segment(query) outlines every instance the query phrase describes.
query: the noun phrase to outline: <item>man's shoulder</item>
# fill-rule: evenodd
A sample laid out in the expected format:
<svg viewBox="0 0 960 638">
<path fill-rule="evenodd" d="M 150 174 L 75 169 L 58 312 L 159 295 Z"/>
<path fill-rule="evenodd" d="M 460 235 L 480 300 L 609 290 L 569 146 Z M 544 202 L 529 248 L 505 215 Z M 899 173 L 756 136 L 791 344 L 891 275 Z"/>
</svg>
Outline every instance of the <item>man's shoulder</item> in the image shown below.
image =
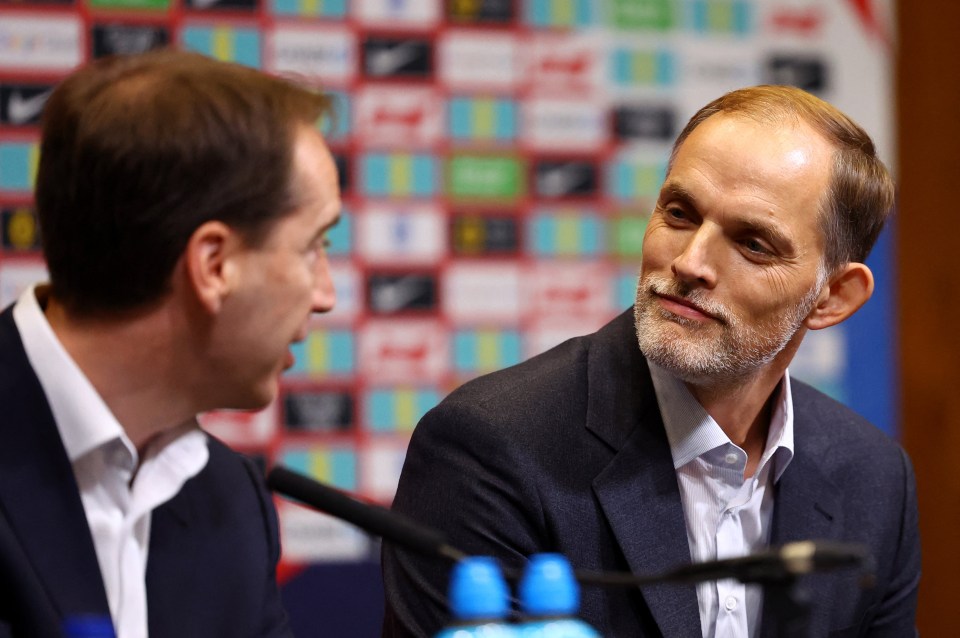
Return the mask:
<svg viewBox="0 0 960 638">
<path fill-rule="evenodd" d="M 264 483 L 262 470 L 253 459 L 234 450 L 223 442 L 206 432 L 208 451 L 209 455 L 207 464 L 200 476 L 235 490 L 242 484 L 258 487 Z"/>
<path fill-rule="evenodd" d="M 824 459 L 831 459 L 836 463 L 881 467 L 888 462 L 903 464 L 904 453 L 900 445 L 891 437 L 867 419 L 839 401 L 803 382 L 791 378 L 794 409 L 794 417 L 797 445 L 808 450 L 813 450 Z"/>
</svg>

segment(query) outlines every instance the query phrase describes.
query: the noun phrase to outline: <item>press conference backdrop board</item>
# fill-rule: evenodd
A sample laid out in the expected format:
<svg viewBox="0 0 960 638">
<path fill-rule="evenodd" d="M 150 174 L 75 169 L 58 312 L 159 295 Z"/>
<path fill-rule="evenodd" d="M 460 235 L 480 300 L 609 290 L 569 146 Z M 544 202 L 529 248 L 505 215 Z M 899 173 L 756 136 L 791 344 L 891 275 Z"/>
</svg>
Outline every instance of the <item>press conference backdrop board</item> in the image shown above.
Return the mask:
<svg viewBox="0 0 960 638">
<path fill-rule="evenodd" d="M 335 96 L 337 121 L 322 126 L 340 169 L 344 219 L 331 233 L 330 259 L 338 297 L 336 310 L 315 320 L 274 405 L 259 414 L 206 414 L 204 425 L 236 447 L 386 505 L 392 500 L 410 433 L 421 415 L 464 380 L 519 362 L 569 337 L 592 331 L 633 303 L 643 232 L 659 186 L 672 139 L 695 109 L 729 89 L 760 83 L 796 84 L 838 105 L 869 129 L 888 164 L 893 161 L 890 1 L 852 0 L 0 0 L 0 209 L 2 213 L 0 301 L 8 305 L 25 285 L 45 277 L 31 195 L 37 157 L 38 117 L 50 88 L 75 66 L 96 57 L 172 45 L 273 72 L 296 74 Z M 870 262 L 878 278 L 877 296 L 848 324 L 809 335 L 791 370 L 852 406 L 892 434 L 896 428 L 892 255 L 888 230 Z M 284 547 L 283 570 L 293 614 L 309 614 L 315 589 L 334 579 L 360 609 L 380 607 L 363 583 L 375 581 L 375 547 L 368 538 L 347 526 L 287 503 L 279 503 Z"/>
</svg>

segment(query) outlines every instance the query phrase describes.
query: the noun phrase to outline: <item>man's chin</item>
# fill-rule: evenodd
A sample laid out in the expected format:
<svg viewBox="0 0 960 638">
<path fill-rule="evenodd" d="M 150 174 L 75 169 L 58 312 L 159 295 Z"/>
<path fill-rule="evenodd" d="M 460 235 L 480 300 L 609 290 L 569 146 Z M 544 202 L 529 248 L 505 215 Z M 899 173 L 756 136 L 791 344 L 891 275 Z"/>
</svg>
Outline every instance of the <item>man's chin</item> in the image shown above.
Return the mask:
<svg viewBox="0 0 960 638">
<path fill-rule="evenodd" d="M 279 379 L 275 376 L 269 380 L 264 382 L 257 386 L 252 388 L 246 393 L 235 400 L 235 406 L 230 409 L 256 412 L 264 409 L 277 399 L 279 391 Z"/>
<path fill-rule="evenodd" d="M 690 340 L 696 336 L 691 334 L 691 329 L 682 323 L 660 319 L 655 327 L 638 322 L 637 327 L 638 345 L 645 358 L 683 381 L 694 384 L 704 383 L 721 374 L 726 366 L 718 360 L 716 353 L 705 353 L 703 345 L 693 345 Z"/>
</svg>

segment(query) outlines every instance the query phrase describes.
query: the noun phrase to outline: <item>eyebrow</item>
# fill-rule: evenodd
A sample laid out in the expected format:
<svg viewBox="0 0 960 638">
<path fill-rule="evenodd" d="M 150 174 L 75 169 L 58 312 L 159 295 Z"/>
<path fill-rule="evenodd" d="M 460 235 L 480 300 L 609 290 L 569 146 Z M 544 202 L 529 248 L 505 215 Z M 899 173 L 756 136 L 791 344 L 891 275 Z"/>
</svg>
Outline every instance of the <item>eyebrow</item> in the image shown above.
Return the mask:
<svg viewBox="0 0 960 638">
<path fill-rule="evenodd" d="M 331 229 L 339 224 L 342 219 L 342 211 L 338 211 L 336 216 L 329 224 L 325 224 L 318 228 L 311 236 L 309 242 L 311 243 L 316 241 Z"/>
<path fill-rule="evenodd" d="M 794 243 L 791 237 L 782 230 L 778 225 L 762 221 L 752 220 L 737 220 L 736 225 L 738 229 L 743 230 L 759 235 L 768 239 L 773 243 L 792 253 L 794 250 Z"/>
<path fill-rule="evenodd" d="M 696 198 L 691 191 L 690 191 L 677 181 L 669 180 L 662 185 L 660 193 L 658 197 L 658 201 L 667 196 L 683 200 L 695 206 L 696 202 Z"/>
</svg>

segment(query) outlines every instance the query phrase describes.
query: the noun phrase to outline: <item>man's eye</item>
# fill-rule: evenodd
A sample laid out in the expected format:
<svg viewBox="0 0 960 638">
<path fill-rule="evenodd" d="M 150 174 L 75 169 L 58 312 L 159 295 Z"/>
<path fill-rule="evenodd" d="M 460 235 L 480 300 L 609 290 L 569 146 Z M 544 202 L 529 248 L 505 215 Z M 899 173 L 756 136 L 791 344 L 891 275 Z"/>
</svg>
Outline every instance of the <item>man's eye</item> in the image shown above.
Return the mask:
<svg viewBox="0 0 960 638">
<path fill-rule="evenodd" d="M 770 255 L 771 251 L 764 242 L 754 238 L 749 238 L 742 241 L 741 243 L 746 250 L 757 255 Z"/>
<path fill-rule="evenodd" d="M 687 215 L 682 209 L 676 208 L 668 208 L 665 212 L 667 218 L 673 220 L 682 221 L 687 219 Z"/>
<path fill-rule="evenodd" d="M 331 244 L 330 240 L 324 236 L 323 237 L 319 237 L 311 242 L 306 251 L 309 254 L 314 255 L 326 251 L 330 248 Z"/>
</svg>

